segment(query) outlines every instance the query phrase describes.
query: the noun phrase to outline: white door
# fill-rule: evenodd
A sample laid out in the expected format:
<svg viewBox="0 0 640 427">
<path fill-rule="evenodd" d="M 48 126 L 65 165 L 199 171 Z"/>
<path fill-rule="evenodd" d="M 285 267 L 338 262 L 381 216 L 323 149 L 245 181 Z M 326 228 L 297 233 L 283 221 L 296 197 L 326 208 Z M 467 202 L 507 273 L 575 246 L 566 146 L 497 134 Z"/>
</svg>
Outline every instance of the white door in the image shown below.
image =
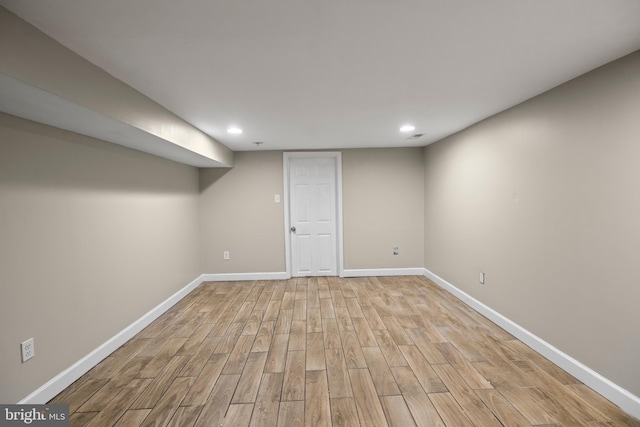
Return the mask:
<svg viewBox="0 0 640 427">
<path fill-rule="evenodd" d="M 292 273 L 293 277 L 306 276 L 318 276 L 337 275 L 337 263 L 338 257 L 337 250 L 336 191 L 337 162 L 336 157 L 321 157 L 299 158 L 294 157 L 289 159 L 289 205 L 291 261 Z"/>
</svg>

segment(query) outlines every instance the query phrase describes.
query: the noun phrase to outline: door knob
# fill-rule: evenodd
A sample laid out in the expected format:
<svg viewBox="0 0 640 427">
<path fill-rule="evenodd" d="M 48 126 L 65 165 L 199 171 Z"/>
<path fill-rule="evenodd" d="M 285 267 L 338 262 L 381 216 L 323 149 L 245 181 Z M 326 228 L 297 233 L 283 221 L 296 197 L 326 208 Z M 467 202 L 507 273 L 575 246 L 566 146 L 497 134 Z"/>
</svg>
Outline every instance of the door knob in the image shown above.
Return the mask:
<svg viewBox="0 0 640 427">
<path fill-rule="evenodd" d="M 294 226 L 293 225 L 290 229 L 291 232 L 295 234 L 296 232 L 296 227 Z"/>
</svg>

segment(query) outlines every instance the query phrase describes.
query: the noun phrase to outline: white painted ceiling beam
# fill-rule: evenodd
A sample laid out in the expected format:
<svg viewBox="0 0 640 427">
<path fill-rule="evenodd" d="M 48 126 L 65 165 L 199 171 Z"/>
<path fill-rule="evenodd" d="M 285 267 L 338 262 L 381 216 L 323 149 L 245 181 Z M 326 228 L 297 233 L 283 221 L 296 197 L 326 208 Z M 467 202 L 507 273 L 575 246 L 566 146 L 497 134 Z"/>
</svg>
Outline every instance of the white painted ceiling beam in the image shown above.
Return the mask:
<svg viewBox="0 0 640 427">
<path fill-rule="evenodd" d="M 199 167 L 233 167 L 233 152 L 228 148 L 147 97 L 76 54 L 7 10 L 0 6 L 0 105 L 0 111 L 132 148 L 183 163 Z"/>
</svg>

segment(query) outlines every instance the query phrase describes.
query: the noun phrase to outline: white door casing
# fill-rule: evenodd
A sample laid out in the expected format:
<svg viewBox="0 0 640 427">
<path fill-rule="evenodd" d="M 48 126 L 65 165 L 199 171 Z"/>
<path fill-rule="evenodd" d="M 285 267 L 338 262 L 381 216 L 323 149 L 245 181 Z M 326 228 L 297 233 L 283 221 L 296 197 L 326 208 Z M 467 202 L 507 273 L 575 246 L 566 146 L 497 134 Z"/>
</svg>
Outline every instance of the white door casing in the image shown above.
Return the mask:
<svg viewBox="0 0 640 427">
<path fill-rule="evenodd" d="M 341 153 L 326 152 L 316 153 L 284 153 L 285 185 L 285 225 L 287 261 L 287 275 L 295 277 L 306 276 L 334 276 L 343 273 L 342 259 L 341 194 Z"/>
</svg>

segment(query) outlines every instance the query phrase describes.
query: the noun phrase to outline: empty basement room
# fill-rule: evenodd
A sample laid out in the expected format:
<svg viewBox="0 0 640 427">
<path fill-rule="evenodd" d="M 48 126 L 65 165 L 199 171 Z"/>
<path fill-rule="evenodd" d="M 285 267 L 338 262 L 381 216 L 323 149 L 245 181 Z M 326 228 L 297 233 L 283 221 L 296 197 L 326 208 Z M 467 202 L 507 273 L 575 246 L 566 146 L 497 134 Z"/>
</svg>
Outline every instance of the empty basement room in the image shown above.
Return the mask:
<svg viewBox="0 0 640 427">
<path fill-rule="evenodd" d="M 0 425 L 26 425 L 28 414 L 56 416 L 60 426 L 640 426 L 640 262 L 640 168 L 640 2 L 630 0 L 484 1 L 272 2 L 0 0 Z"/>
</svg>

